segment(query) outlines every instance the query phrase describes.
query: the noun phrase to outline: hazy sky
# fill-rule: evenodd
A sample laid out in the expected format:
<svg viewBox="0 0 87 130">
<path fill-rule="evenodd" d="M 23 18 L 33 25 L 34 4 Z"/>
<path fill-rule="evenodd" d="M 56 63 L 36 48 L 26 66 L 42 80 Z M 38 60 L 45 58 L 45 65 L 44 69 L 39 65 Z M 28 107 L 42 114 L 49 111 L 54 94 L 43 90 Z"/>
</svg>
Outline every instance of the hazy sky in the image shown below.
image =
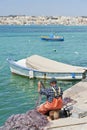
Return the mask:
<svg viewBox="0 0 87 130">
<path fill-rule="evenodd" d="M 38 15 L 43 16 L 54 16 L 52 15 L 57 16 L 87 16 L 87 0 L 0 0 L 0 16 L 15 15 L 21 15 L 40 16 Z"/>
</svg>

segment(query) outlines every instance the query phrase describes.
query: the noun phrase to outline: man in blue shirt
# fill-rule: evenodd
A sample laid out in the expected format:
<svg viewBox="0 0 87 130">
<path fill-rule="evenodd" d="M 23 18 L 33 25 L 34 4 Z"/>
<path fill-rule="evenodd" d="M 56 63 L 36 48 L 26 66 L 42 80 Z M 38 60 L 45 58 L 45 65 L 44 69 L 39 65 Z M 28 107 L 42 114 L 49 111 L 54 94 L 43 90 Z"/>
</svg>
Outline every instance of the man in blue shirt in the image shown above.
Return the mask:
<svg viewBox="0 0 87 130">
<path fill-rule="evenodd" d="M 50 81 L 50 87 L 48 88 L 42 88 L 41 86 L 41 82 L 38 82 L 38 91 L 41 95 L 45 95 L 47 97 L 47 101 L 39 106 L 37 109 L 37 111 L 43 114 L 45 114 L 50 111 L 53 110 L 60 110 L 61 109 L 63 105 L 62 96 L 63 93 L 61 88 L 57 86 L 57 80 L 54 78 L 53 77 Z"/>
</svg>

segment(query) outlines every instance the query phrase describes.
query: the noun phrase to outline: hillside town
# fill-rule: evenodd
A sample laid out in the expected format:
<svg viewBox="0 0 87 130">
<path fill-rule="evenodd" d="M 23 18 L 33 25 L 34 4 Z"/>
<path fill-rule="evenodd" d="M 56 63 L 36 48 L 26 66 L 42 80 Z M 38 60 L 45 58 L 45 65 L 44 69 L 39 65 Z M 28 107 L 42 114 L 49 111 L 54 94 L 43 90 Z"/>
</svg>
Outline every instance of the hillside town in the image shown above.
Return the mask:
<svg viewBox="0 0 87 130">
<path fill-rule="evenodd" d="M 33 25 L 31 24 L 40 25 L 47 25 L 51 24 L 62 25 L 87 25 L 87 17 L 85 16 L 72 17 L 68 16 L 28 16 L 22 15 L 24 16 L 20 15 L 21 16 L 15 15 L 11 15 L 7 16 L 0 16 L 0 25 Z"/>
</svg>

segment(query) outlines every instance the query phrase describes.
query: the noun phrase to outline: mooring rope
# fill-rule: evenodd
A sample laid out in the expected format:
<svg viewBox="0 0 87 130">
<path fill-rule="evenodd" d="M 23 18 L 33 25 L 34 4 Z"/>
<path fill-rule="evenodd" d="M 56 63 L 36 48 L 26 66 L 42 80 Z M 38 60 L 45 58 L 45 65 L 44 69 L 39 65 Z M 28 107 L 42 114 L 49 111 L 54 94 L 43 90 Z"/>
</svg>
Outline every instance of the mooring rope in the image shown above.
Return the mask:
<svg viewBox="0 0 87 130">
<path fill-rule="evenodd" d="M 36 102 L 35 108 L 40 105 L 42 97 L 42 96 L 39 92 L 39 96 L 37 101 Z M 43 88 L 45 88 L 45 87 L 42 81 L 40 81 L 42 89 Z"/>
</svg>

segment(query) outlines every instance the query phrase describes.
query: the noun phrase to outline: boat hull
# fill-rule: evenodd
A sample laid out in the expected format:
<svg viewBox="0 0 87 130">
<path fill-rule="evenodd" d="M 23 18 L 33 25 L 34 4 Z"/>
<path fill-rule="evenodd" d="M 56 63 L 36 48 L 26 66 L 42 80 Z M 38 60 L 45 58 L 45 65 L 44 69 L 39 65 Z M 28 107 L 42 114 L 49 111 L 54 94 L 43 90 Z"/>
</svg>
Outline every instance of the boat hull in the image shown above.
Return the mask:
<svg viewBox="0 0 87 130">
<path fill-rule="evenodd" d="M 50 41 L 64 41 L 64 39 L 62 38 L 56 39 L 58 38 L 52 39 L 54 38 L 43 38 L 45 37 L 41 38 L 41 40 Z"/>
</svg>

